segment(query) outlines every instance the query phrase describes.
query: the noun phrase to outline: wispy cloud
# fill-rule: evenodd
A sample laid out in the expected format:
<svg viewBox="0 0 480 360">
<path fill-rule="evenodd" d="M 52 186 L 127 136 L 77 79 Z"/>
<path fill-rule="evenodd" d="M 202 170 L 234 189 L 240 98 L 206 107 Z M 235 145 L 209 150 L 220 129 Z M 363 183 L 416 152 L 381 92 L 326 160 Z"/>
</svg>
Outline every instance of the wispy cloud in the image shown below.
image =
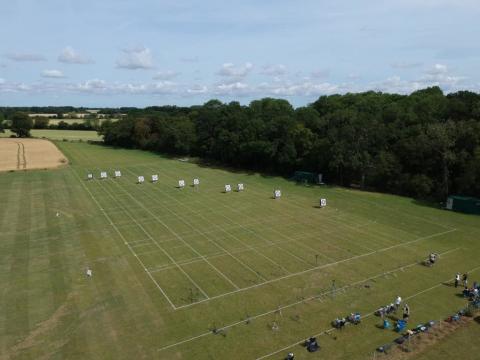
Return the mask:
<svg viewBox="0 0 480 360">
<path fill-rule="evenodd" d="M 41 74 L 42 77 L 47 78 L 63 78 L 65 77 L 62 71 L 54 69 L 50 69 L 52 70 L 43 70 Z"/>
<path fill-rule="evenodd" d="M 409 69 L 418 68 L 422 66 L 423 64 L 420 62 L 411 62 L 403 61 L 399 61 L 391 64 L 391 67 L 395 69 Z"/>
<path fill-rule="evenodd" d="M 281 76 L 286 74 L 287 72 L 287 68 L 285 65 L 281 64 L 277 64 L 273 65 L 269 64 L 270 65 L 265 65 L 262 67 L 261 74 L 269 76 Z"/>
<path fill-rule="evenodd" d="M 63 63 L 76 64 L 89 64 L 94 63 L 92 59 L 77 52 L 73 47 L 69 46 L 66 46 L 62 51 L 58 57 L 58 61 Z"/>
<path fill-rule="evenodd" d="M 46 59 L 43 55 L 32 53 L 9 53 L 5 54 L 5 57 L 12 61 L 21 62 L 33 62 L 46 61 Z"/>
<path fill-rule="evenodd" d="M 150 49 L 145 47 L 140 47 L 138 48 L 128 49 L 124 49 L 123 53 L 116 63 L 117 67 L 127 69 L 133 70 L 142 69 L 150 69 L 154 67 L 154 63 L 152 54 Z"/>
<path fill-rule="evenodd" d="M 246 62 L 245 64 L 237 66 L 235 64 L 231 63 L 224 63 L 221 68 L 217 73 L 218 75 L 226 77 L 239 78 L 243 78 L 247 76 L 253 69 L 253 64 L 249 62 Z"/>
</svg>

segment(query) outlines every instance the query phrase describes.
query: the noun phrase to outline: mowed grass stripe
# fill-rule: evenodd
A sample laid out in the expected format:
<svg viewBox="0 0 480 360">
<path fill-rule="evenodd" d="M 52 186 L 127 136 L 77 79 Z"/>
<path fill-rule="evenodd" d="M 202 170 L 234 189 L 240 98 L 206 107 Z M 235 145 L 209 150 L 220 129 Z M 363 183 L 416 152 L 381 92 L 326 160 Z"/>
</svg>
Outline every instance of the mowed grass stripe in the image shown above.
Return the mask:
<svg viewBox="0 0 480 360">
<path fill-rule="evenodd" d="M 10 274 L 14 260 L 15 248 L 20 245 L 15 243 L 15 238 L 14 229 L 17 225 L 16 220 L 22 206 L 21 197 L 24 184 L 22 177 L 11 174 L 3 174 L 1 180 L 0 195 L 5 202 L 5 206 L 1 206 L 1 212 L 0 223 L 2 231 L 0 235 L 0 249 L 2 256 L 0 256 L 0 281 L 4 287 L 2 291 L 4 295 L 0 297 L 0 354 L 6 354 L 13 342 L 12 336 L 9 332 L 8 323 L 10 320 L 9 316 L 14 316 L 9 308 L 13 301 L 9 298 L 14 295 L 10 291 L 12 284 L 12 278 Z"/>
<path fill-rule="evenodd" d="M 6 314 L 5 333 L 5 339 L 6 349 L 11 353 L 13 347 L 27 336 L 31 327 L 29 316 L 29 300 L 28 291 L 30 283 L 29 275 L 29 261 L 30 263 L 29 245 L 30 233 L 14 235 L 14 241 L 10 265 L 7 291 L 5 293 L 6 301 L 3 310 Z M 28 180 L 30 174 L 25 172 L 21 174 L 21 182 L 18 187 L 21 191 L 18 197 L 18 202 L 23 206 L 17 208 L 14 214 L 16 219 L 13 223 L 23 228 L 28 228 L 31 223 L 31 210 L 32 206 L 31 191 L 31 185 Z"/>
</svg>

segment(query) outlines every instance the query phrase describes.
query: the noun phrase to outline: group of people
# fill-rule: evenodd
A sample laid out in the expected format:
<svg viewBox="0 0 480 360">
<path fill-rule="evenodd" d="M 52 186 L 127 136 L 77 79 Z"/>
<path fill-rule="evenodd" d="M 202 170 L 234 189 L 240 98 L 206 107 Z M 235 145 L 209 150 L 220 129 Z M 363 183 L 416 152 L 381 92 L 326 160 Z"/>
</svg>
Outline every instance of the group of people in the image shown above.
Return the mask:
<svg viewBox="0 0 480 360">
<path fill-rule="evenodd" d="M 360 313 L 356 312 L 357 313 L 352 313 L 345 318 L 345 317 L 340 318 L 336 318 L 332 323 L 332 326 L 338 329 L 339 329 L 343 328 L 346 324 L 348 322 L 356 325 L 360 323 L 361 319 L 361 317 Z"/>
<path fill-rule="evenodd" d="M 391 303 L 378 309 L 376 312 L 376 314 L 383 318 L 384 317 L 392 313 L 397 313 L 398 309 L 400 309 L 402 302 L 402 298 L 398 295 L 395 300 Z M 410 307 L 406 303 L 403 307 L 403 319 L 407 321 L 410 315 Z"/>
<path fill-rule="evenodd" d="M 460 273 L 457 273 L 455 276 L 454 284 L 455 288 L 457 288 L 460 282 L 461 279 L 462 281 L 464 289 L 468 287 L 468 273 L 464 273 L 462 277 L 461 278 Z"/>
<path fill-rule="evenodd" d="M 480 298 L 480 286 L 477 282 L 473 282 L 473 285 L 470 287 L 468 287 L 468 273 L 464 273 L 462 277 L 461 277 L 459 272 L 455 276 L 454 281 L 454 285 L 456 289 L 459 285 L 460 281 L 462 281 L 463 287 L 463 296 L 467 298 L 472 301 L 477 300 Z"/>
</svg>

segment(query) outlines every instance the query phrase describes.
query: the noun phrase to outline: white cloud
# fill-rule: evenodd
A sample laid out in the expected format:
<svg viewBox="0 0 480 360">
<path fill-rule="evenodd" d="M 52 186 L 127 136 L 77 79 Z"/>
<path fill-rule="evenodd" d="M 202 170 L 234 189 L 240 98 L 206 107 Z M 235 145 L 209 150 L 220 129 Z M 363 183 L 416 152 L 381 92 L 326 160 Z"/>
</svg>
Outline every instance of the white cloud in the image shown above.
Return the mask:
<svg viewBox="0 0 480 360">
<path fill-rule="evenodd" d="M 193 86 L 187 89 L 187 93 L 190 94 L 204 94 L 208 92 L 208 87 L 204 85 L 193 85 Z"/>
<path fill-rule="evenodd" d="M 434 75 L 445 74 L 448 72 L 448 68 L 446 65 L 440 64 L 435 64 L 432 68 L 427 71 L 427 74 Z"/>
<path fill-rule="evenodd" d="M 168 81 L 161 81 L 148 86 L 146 90 L 148 93 L 159 94 L 171 94 L 175 92 L 176 90 L 176 83 Z"/>
<path fill-rule="evenodd" d="M 122 56 L 118 59 L 116 63 L 117 67 L 122 68 L 134 70 L 139 69 L 150 69 L 154 67 L 152 54 L 149 48 L 143 47 L 138 48 L 130 49 L 124 49 Z"/>
<path fill-rule="evenodd" d="M 165 71 L 161 71 L 156 73 L 153 77 L 154 80 L 171 80 L 177 77 L 180 73 L 175 71 L 169 70 Z"/>
<path fill-rule="evenodd" d="M 63 49 L 61 53 L 58 57 L 58 61 L 63 63 L 78 64 L 88 64 L 93 63 L 93 60 L 88 57 L 84 56 L 79 53 L 73 48 L 70 46 L 68 46 Z"/>
<path fill-rule="evenodd" d="M 51 70 L 43 70 L 41 74 L 43 76 L 41 77 L 50 78 L 63 78 L 65 77 L 62 71 L 53 69 Z"/>
<path fill-rule="evenodd" d="M 218 75 L 228 77 L 236 78 L 240 78 L 240 79 L 245 77 L 251 72 L 253 68 L 253 64 L 249 62 L 246 62 L 246 63 L 242 65 L 236 66 L 232 63 L 224 63 L 221 68 L 217 73 Z"/>
<path fill-rule="evenodd" d="M 277 96 L 304 96 L 319 95 L 332 94 L 339 91 L 339 86 L 325 82 L 321 83 L 317 83 L 306 81 L 307 82 L 293 83 L 286 82 L 282 84 L 273 83 L 275 84 L 266 83 L 260 84 L 258 88 L 259 92 L 265 93 Z"/>
<path fill-rule="evenodd" d="M 77 90 L 81 92 L 103 92 L 107 89 L 107 85 L 105 81 L 104 80 L 96 79 L 92 79 L 81 83 L 73 84 L 68 88 L 71 90 Z"/>
<path fill-rule="evenodd" d="M 408 80 L 403 79 L 399 76 L 392 76 L 381 82 L 371 84 L 370 88 L 374 88 L 383 91 L 407 94 L 427 87 L 438 86 L 447 92 L 457 91 L 461 88 L 472 89 L 472 86 L 464 85 L 465 77 L 452 74 L 448 67 L 443 64 L 436 64 L 425 71 L 423 75 L 416 79 Z"/>
<path fill-rule="evenodd" d="M 46 61 L 46 59 L 43 55 L 32 53 L 9 53 L 4 56 L 10 60 L 18 62 L 33 62 Z"/>
<path fill-rule="evenodd" d="M 251 90 L 248 84 L 241 82 L 235 82 L 231 83 L 227 83 L 217 84 L 214 89 L 214 94 L 223 95 L 232 95 L 234 94 L 239 96 L 244 95 L 251 94 Z"/>
<path fill-rule="evenodd" d="M 281 64 L 278 64 L 274 65 L 266 65 L 262 67 L 262 69 L 261 74 L 271 76 L 279 76 L 284 75 L 287 73 L 287 69 L 285 65 Z"/>
</svg>

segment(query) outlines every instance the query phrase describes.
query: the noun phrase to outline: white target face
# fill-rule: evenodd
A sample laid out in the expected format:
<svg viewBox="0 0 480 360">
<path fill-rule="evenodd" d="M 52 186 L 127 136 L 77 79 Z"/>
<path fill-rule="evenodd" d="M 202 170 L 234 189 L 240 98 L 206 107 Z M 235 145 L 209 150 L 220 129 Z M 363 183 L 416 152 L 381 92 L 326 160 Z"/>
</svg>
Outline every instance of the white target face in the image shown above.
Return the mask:
<svg viewBox="0 0 480 360">
<path fill-rule="evenodd" d="M 87 179 L 91 180 L 92 178 L 93 180 L 93 174 L 89 173 L 88 175 L 87 173 Z"/>
<path fill-rule="evenodd" d="M 185 181 L 183 180 L 179 180 L 178 182 L 178 186 L 181 188 L 185 187 Z"/>
<path fill-rule="evenodd" d="M 327 204 L 327 200 L 323 198 L 321 199 L 320 200 L 320 205 L 321 207 L 325 207 Z"/>
<path fill-rule="evenodd" d="M 239 191 L 243 191 L 244 189 L 244 185 L 243 183 L 239 183 L 238 185 L 237 183 L 237 190 Z"/>
<path fill-rule="evenodd" d="M 225 186 L 225 192 L 231 192 L 231 185 L 227 184 Z"/>
<path fill-rule="evenodd" d="M 114 173 L 115 173 L 115 177 L 121 177 L 122 173 L 121 175 L 121 171 L 116 170 Z"/>
<path fill-rule="evenodd" d="M 138 183 L 144 183 L 145 179 L 144 180 L 144 176 L 138 176 Z"/>
<path fill-rule="evenodd" d="M 275 190 L 274 193 L 274 197 L 276 198 L 280 198 L 281 196 L 281 190 Z"/>
<path fill-rule="evenodd" d="M 107 178 L 107 172 L 101 172 L 100 175 L 101 179 L 103 179 Z"/>
<path fill-rule="evenodd" d="M 193 185 L 199 185 L 199 180 L 200 179 L 197 178 L 193 179 Z"/>
<path fill-rule="evenodd" d="M 152 182 L 157 182 L 158 180 L 158 176 L 159 175 L 155 174 L 153 175 L 152 176 Z"/>
</svg>

